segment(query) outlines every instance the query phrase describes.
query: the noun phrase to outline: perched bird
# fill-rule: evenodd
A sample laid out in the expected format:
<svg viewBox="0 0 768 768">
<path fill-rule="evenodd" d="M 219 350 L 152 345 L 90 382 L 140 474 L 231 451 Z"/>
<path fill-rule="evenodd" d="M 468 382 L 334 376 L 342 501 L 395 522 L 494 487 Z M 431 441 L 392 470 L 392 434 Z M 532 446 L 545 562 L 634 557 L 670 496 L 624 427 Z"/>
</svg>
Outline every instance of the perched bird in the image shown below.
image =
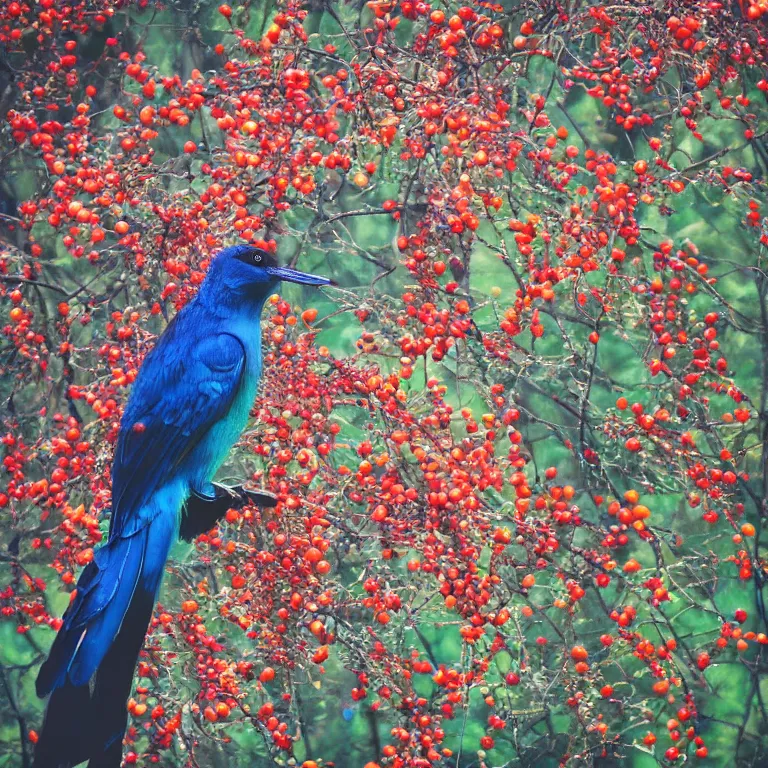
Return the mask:
<svg viewBox="0 0 768 768">
<path fill-rule="evenodd" d="M 214 484 L 213 477 L 245 427 L 262 371 L 260 316 L 264 304 L 281 280 L 317 286 L 331 284 L 329 279 L 278 266 L 272 254 L 249 245 L 225 248 L 213 259 L 199 293 L 172 320 L 141 367 L 122 418 L 112 466 L 112 510 L 108 540 L 82 572 L 74 598 L 35 684 L 40 697 L 51 694 L 35 755 L 35 768 L 66 768 L 90 759 L 89 768 L 116 768 L 121 764 L 122 740 L 127 722 L 126 704 L 135 665 L 151 616 L 170 547 L 179 534 L 190 539 L 211 528 L 228 509 L 251 501 L 266 506 L 274 506 L 272 495 Z"/>
</svg>

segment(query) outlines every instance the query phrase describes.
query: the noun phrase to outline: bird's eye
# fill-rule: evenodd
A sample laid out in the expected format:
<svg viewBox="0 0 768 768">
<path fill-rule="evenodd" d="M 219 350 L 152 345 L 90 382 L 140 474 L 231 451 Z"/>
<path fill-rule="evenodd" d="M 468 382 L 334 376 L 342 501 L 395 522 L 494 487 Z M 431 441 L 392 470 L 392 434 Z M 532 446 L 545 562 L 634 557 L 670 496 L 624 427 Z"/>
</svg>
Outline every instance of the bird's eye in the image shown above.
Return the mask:
<svg viewBox="0 0 768 768">
<path fill-rule="evenodd" d="M 254 263 L 260 263 L 262 260 L 262 256 L 258 253 L 254 253 L 253 255 L 253 259 Z"/>
</svg>

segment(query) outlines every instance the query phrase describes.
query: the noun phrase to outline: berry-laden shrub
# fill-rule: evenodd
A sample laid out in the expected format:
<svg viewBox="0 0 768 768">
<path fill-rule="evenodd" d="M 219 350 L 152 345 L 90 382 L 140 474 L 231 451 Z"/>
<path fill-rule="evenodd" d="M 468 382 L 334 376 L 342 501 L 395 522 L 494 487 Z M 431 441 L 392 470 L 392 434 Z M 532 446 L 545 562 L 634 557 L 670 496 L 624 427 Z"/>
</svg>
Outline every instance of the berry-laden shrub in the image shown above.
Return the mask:
<svg viewBox="0 0 768 768">
<path fill-rule="evenodd" d="M 0 590 L 3 764 L 28 765 L 42 710 L 31 685 L 77 577 L 107 533 L 111 449 L 131 383 L 155 336 L 201 282 L 210 257 L 225 244 L 245 241 L 278 250 L 284 261 L 334 276 L 340 287 L 273 297 L 262 320 L 266 371 L 251 423 L 222 479 L 251 482 L 279 495 L 276 510 L 231 510 L 219 526 L 173 554 L 129 701 L 125 764 L 143 766 L 275 765 L 404 768 L 468 766 L 762 765 L 768 750 L 764 516 L 768 513 L 768 214 L 767 4 L 762 0 L 424 2 L 420 1 L 211 3 L 19 0 L 0 5 L 0 244 L 2 444 Z"/>
</svg>

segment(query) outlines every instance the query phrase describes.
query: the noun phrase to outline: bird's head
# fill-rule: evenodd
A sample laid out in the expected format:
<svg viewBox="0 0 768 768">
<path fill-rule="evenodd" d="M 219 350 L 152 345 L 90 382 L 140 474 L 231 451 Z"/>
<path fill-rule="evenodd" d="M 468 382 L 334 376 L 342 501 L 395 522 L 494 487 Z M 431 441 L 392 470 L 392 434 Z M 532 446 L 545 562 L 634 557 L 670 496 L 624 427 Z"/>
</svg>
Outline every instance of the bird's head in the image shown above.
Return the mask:
<svg viewBox="0 0 768 768">
<path fill-rule="evenodd" d="M 221 300 L 223 291 L 231 295 L 256 299 L 265 298 L 275 291 L 277 284 L 281 281 L 286 281 L 315 286 L 330 285 L 333 281 L 328 278 L 280 266 L 275 256 L 267 251 L 257 247 L 246 245 L 237 245 L 225 248 L 216 255 L 210 265 L 206 279 L 207 288 Z"/>
</svg>

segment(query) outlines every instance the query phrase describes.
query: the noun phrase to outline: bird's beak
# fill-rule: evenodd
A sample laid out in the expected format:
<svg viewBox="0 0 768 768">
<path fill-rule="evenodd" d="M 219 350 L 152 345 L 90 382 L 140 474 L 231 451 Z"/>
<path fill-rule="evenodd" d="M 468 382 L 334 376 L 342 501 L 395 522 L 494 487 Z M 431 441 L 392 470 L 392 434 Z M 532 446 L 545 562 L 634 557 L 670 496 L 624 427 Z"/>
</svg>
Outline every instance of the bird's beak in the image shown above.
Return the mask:
<svg viewBox="0 0 768 768">
<path fill-rule="evenodd" d="M 326 277 L 312 274 L 284 267 L 267 267 L 266 271 L 279 280 L 315 286 L 326 285 L 333 285 L 334 281 Z"/>
</svg>

